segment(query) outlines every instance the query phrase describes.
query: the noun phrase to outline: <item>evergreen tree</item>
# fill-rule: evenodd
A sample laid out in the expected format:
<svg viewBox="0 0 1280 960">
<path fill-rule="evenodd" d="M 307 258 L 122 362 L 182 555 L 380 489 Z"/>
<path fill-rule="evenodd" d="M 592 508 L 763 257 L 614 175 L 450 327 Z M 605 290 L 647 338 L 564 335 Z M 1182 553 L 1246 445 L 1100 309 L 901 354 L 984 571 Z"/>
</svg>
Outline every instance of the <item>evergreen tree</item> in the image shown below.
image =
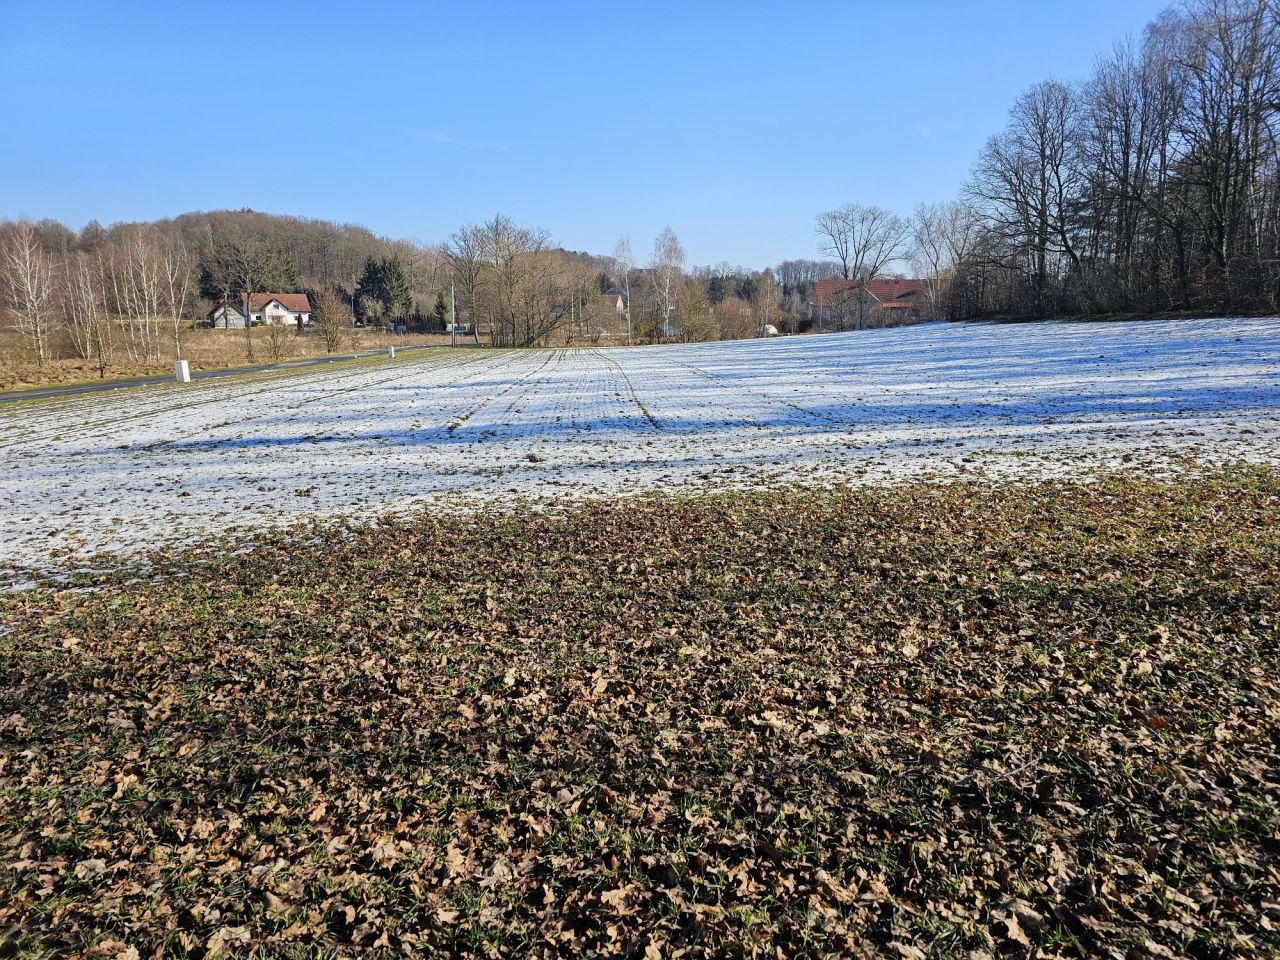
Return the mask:
<svg viewBox="0 0 1280 960">
<path fill-rule="evenodd" d="M 357 283 L 353 296 L 353 308 L 356 318 L 363 322 L 371 316 L 380 313 L 382 284 L 380 262 L 371 255 L 366 257 L 363 271 Z"/>
<path fill-rule="evenodd" d="M 412 311 L 412 283 L 409 270 L 399 255 L 381 259 L 379 266 L 381 282 L 381 299 L 386 316 L 399 320 L 408 316 Z"/>
<path fill-rule="evenodd" d="M 358 315 L 362 320 L 367 317 L 376 316 L 392 321 L 403 319 L 411 312 L 413 303 L 411 273 L 400 256 L 376 258 L 370 256 L 366 259 L 363 272 L 357 284 L 356 295 Z"/>
</svg>

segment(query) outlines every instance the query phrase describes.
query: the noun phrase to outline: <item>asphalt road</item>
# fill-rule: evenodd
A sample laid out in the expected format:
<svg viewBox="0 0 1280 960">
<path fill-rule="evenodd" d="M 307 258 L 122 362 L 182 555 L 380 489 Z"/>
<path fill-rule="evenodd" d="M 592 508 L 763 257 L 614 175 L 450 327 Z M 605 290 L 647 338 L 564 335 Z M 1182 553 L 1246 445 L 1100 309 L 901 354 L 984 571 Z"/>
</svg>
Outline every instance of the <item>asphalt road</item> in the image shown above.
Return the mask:
<svg viewBox="0 0 1280 960">
<path fill-rule="evenodd" d="M 17 401 L 52 398 L 145 386 L 174 383 L 174 376 L 159 375 L 125 380 L 117 380 L 63 387 L 53 387 L 11 392 L 0 392 L 0 404 Z M 351 354 L 327 356 L 305 360 L 210 370 L 191 373 L 195 381 L 262 372 L 305 368 L 329 363 L 387 354 L 386 349 Z M 396 347 L 397 353 L 430 348 L 425 346 Z"/>
</svg>

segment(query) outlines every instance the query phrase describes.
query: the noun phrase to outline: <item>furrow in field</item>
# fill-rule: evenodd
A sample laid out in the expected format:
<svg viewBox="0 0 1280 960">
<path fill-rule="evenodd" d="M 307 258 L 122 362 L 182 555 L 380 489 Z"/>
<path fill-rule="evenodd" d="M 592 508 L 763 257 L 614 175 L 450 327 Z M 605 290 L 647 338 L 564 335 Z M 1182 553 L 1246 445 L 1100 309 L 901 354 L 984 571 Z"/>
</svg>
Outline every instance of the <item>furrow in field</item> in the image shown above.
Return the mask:
<svg viewBox="0 0 1280 960">
<path fill-rule="evenodd" d="M 183 538 L 317 517 L 361 515 L 423 503 L 451 508 L 519 495 L 556 498 L 708 485 L 881 480 L 984 469 L 1000 476 L 1080 476 L 1121 465 L 1154 473 L 1191 460 L 1280 462 L 1280 321 L 1262 319 L 1166 323 L 1043 325 L 1023 328 L 937 325 L 853 334 L 700 345 L 419 356 L 393 368 L 377 364 L 210 382 L 179 389 L 129 390 L 97 398 L 29 404 L 0 416 L 0 567 L 46 568 L 102 549 L 130 552 Z"/>
<path fill-rule="evenodd" d="M 274 438 L 280 443 L 324 440 L 357 430 L 358 426 L 389 404 L 384 393 L 402 384 L 408 396 L 425 395 L 475 375 L 472 366 L 488 366 L 482 356 L 447 360 L 429 365 L 407 364 L 387 376 L 375 377 L 372 370 L 355 379 L 348 379 L 331 386 L 321 384 L 293 391 L 273 403 L 273 398 L 254 395 L 252 404 L 236 408 L 236 415 L 228 419 L 205 423 L 184 433 L 165 426 L 165 438 L 145 446 L 149 450 L 184 447 L 193 450 L 252 444 L 259 438 Z"/>
<path fill-rule="evenodd" d="M 535 358 L 534 354 L 523 352 L 517 355 L 526 368 L 523 373 L 505 383 L 495 385 L 494 389 L 451 420 L 448 425 L 448 430 L 451 434 L 465 436 L 467 432 L 472 432 L 480 428 L 474 420 L 486 409 L 499 401 L 509 393 L 522 388 L 526 382 L 535 377 L 551 360 L 555 353 L 545 353 Z"/>
<path fill-rule="evenodd" d="M 311 373 L 272 384 L 254 382 L 251 388 L 222 379 L 199 396 L 180 402 L 129 404 L 126 396 L 112 396 L 113 408 L 108 416 L 78 422 L 71 420 L 71 410 L 62 419 L 46 426 L 43 436 L 20 435 L 16 440 L 0 446 L 23 446 L 29 454 L 43 447 L 82 449 L 88 436 L 97 447 L 108 446 L 124 435 L 130 442 L 121 446 L 132 449 L 180 442 L 190 437 L 272 416 L 282 409 L 297 409 L 341 394 L 363 390 L 376 381 L 370 379 L 387 368 L 379 366 L 325 376 Z M 419 379 L 423 370 L 444 372 L 476 362 L 471 358 L 436 358 L 416 357 L 399 367 L 386 381 Z"/>
<path fill-rule="evenodd" d="M 42 404 L 36 408 L 26 405 L 6 421 L 0 421 L 0 448 L 58 438 L 69 431 L 81 436 L 89 434 L 106 437 L 116 428 L 132 429 L 136 424 L 150 422 L 161 424 L 192 410 L 234 400 L 241 409 L 251 407 L 256 397 L 268 396 L 273 399 L 314 388 L 321 392 L 333 390 L 337 384 L 353 380 L 358 382 L 369 375 L 367 369 L 335 373 L 315 366 L 302 372 L 273 371 L 266 374 L 251 374 L 253 388 L 245 389 L 245 381 L 231 378 L 203 381 L 187 386 L 170 385 L 127 389 L 114 393 L 62 398 L 45 402 L 55 407 L 52 411 Z M 429 358 L 413 358 L 420 363 Z"/>
</svg>

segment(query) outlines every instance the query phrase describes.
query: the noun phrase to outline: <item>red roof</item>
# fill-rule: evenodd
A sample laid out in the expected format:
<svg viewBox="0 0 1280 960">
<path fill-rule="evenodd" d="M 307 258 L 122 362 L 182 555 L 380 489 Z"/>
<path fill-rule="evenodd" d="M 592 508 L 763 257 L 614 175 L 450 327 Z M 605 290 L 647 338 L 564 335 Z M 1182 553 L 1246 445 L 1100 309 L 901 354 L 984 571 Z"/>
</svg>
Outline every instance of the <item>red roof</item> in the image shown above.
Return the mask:
<svg viewBox="0 0 1280 960">
<path fill-rule="evenodd" d="M 867 281 L 837 279 L 819 280 L 816 285 L 815 300 L 819 303 L 841 298 L 864 286 L 871 295 L 883 305 L 896 301 L 911 301 L 919 294 L 923 282 L 914 279 L 878 278 Z"/>
<path fill-rule="evenodd" d="M 277 301 L 289 311 L 296 313 L 308 313 L 312 311 L 308 296 L 302 293 L 295 294 L 281 293 L 263 293 L 253 295 L 250 305 L 251 311 L 260 312 L 272 301 Z"/>
</svg>

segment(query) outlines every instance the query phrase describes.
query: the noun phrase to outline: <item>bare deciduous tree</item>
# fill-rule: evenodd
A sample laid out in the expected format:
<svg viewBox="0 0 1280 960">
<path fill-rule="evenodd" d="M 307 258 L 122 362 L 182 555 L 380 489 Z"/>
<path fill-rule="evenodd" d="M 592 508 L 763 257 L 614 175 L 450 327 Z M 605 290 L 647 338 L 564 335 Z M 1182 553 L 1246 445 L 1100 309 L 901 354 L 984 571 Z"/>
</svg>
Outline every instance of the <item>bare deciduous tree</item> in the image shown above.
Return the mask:
<svg viewBox="0 0 1280 960">
<path fill-rule="evenodd" d="M 162 300 L 162 269 L 159 255 L 142 227 L 133 229 L 122 249 L 112 251 L 105 261 L 109 286 L 109 307 L 122 320 L 125 333 L 125 345 L 130 361 L 152 363 L 160 359 Z"/>
<path fill-rule="evenodd" d="M 1043 315 L 1053 307 L 1048 298 L 1051 277 L 1055 272 L 1054 255 L 1065 257 L 1071 271 L 1080 273 L 1081 261 L 1074 238 L 1071 204 L 1082 185 L 1080 112 L 1078 99 L 1068 85 L 1048 80 L 1032 87 L 1015 102 L 1005 131 L 989 140 L 980 156 L 969 189 L 971 199 L 1004 235 L 1011 251 L 1019 252 L 1034 285 L 1037 314 Z"/>
<path fill-rule="evenodd" d="M 256 238 L 232 235 L 213 242 L 202 258 L 202 286 L 205 292 L 229 307 L 237 297 L 245 314 L 245 350 L 247 360 L 254 360 L 252 328 L 252 302 L 255 295 L 273 289 L 282 290 L 292 286 L 293 270 L 282 244 Z"/>
<path fill-rule="evenodd" d="M 767 333 L 766 328 L 770 326 L 776 327 L 780 324 L 781 301 L 781 288 L 777 282 L 771 269 L 766 269 L 762 272 L 753 300 L 753 304 L 760 333 Z"/>
<path fill-rule="evenodd" d="M 160 262 L 167 308 L 172 320 L 172 329 L 175 359 L 182 359 L 181 334 L 182 324 L 192 286 L 193 272 L 191 260 L 185 246 L 179 243 L 167 246 L 161 255 Z"/>
<path fill-rule="evenodd" d="M 289 336 L 290 332 L 288 328 L 281 324 L 267 324 L 265 328 L 265 336 L 267 344 L 268 355 L 272 362 L 278 362 L 290 353 Z"/>
<path fill-rule="evenodd" d="M 353 324 L 353 318 L 343 300 L 332 289 L 324 289 L 317 295 L 312 305 L 314 328 L 324 344 L 327 353 L 334 353 L 340 348 L 344 340 L 351 332 Z"/>
<path fill-rule="evenodd" d="M 635 260 L 629 237 L 623 237 L 618 240 L 613 259 L 614 269 L 618 279 L 621 283 L 627 331 L 627 343 L 631 344 L 633 337 L 633 326 L 631 304 L 631 274 L 635 267 Z"/>
<path fill-rule="evenodd" d="M 670 337 L 672 329 L 671 320 L 672 313 L 676 310 L 683 287 L 683 267 L 687 256 L 675 232 L 668 226 L 656 239 L 650 264 L 650 281 L 658 314 L 658 339 L 665 343 Z"/>
<path fill-rule="evenodd" d="M 556 307 L 568 305 L 565 298 L 566 288 L 557 266 L 557 255 L 549 249 L 547 234 L 543 231 L 518 225 L 503 215 L 497 215 L 484 224 L 464 226 L 452 236 L 448 248 L 456 279 L 462 291 L 477 333 L 480 321 L 487 325 L 491 342 L 496 346 L 531 346 L 545 343 L 560 322 L 562 314 Z"/>
<path fill-rule="evenodd" d="M 951 288 L 962 266 L 971 257 L 978 230 L 978 218 L 973 208 L 962 200 L 944 203 L 918 205 L 912 217 L 913 265 L 924 287 L 922 313 L 927 319 L 940 319 L 947 316 Z"/>
<path fill-rule="evenodd" d="M 50 258 L 40 245 L 35 231 L 30 223 L 24 222 L 14 231 L 6 250 L 3 261 L 7 300 L 18 330 L 29 345 L 38 365 L 43 366 L 52 356 L 52 336 L 55 328 L 53 271 Z"/>
<path fill-rule="evenodd" d="M 65 264 L 63 274 L 64 310 L 71 339 L 81 358 L 94 362 L 98 369 L 99 377 L 103 378 L 113 357 L 114 345 L 114 323 L 106 308 L 106 296 L 101 259 L 81 253 Z"/>
<path fill-rule="evenodd" d="M 881 275 L 889 265 L 901 259 L 910 231 L 910 224 L 881 207 L 847 203 L 843 207 L 817 215 L 816 224 L 820 251 L 835 258 L 840 264 L 843 279 L 866 282 Z M 855 300 L 857 328 L 864 325 L 867 302 L 866 292 L 859 288 L 847 292 Z"/>
<path fill-rule="evenodd" d="M 477 225 L 464 225 L 451 236 L 444 249 L 450 268 L 456 296 L 461 299 L 463 311 L 471 325 L 473 335 L 478 339 L 479 334 L 475 311 L 481 274 L 484 268 L 485 237 L 482 228 Z M 457 323 L 457 317 L 453 316 L 450 322 Z"/>
<path fill-rule="evenodd" d="M 900 259 L 909 234 L 909 225 L 900 218 L 883 208 L 858 204 L 847 204 L 843 207 L 817 215 L 816 223 L 820 252 L 836 258 L 840 265 L 843 279 L 869 280 L 881 275 L 890 264 Z"/>
</svg>

